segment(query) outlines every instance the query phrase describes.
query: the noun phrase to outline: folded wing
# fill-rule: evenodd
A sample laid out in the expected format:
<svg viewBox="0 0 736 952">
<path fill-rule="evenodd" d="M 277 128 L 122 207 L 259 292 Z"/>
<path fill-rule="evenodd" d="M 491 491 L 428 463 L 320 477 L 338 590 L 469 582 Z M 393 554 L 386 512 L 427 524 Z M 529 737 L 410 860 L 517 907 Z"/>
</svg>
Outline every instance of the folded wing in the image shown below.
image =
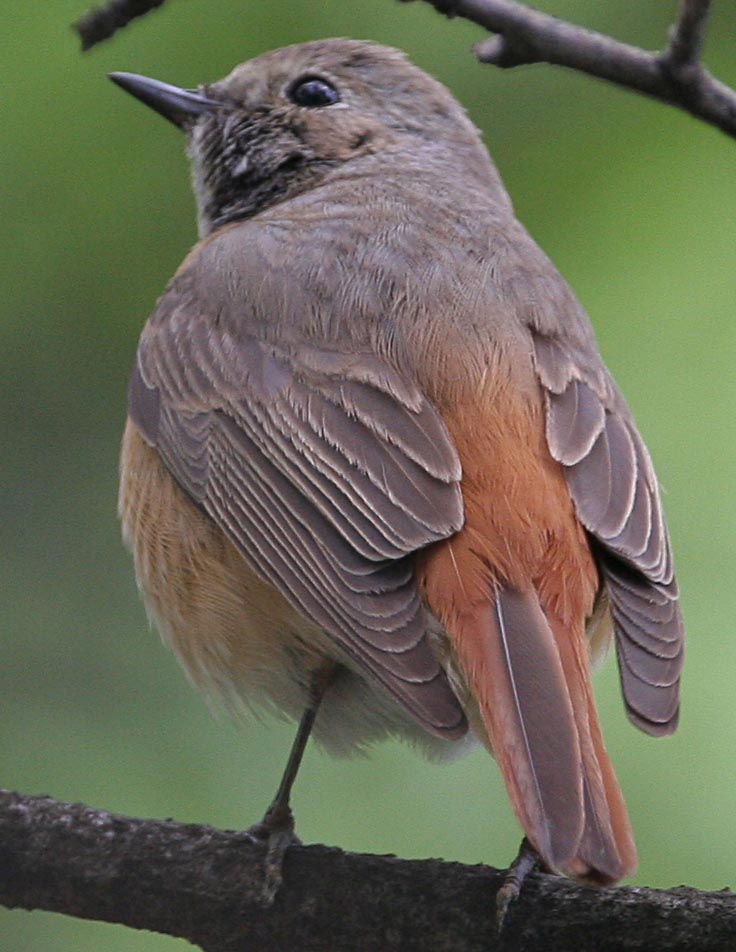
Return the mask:
<svg viewBox="0 0 736 952">
<path fill-rule="evenodd" d="M 425 637 L 426 619 L 414 580 L 411 553 L 458 530 L 463 520 L 459 460 L 441 420 L 416 387 L 374 354 L 344 354 L 301 341 L 285 346 L 268 343 L 246 326 L 231 332 L 214 324 L 173 284 L 143 334 L 131 381 L 129 399 L 131 417 L 183 489 L 223 530 L 260 574 L 334 639 L 340 650 L 382 683 L 430 732 L 453 739 L 466 731 L 465 717 Z"/>
<path fill-rule="evenodd" d="M 621 394 L 601 363 L 591 369 L 590 360 L 576 359 L 575 350 L 559 338 L 535 334 L 535 358 L 538 375 L 546 394 L 548 446 L 553 457 L 563 465 L 578 517 L 592 537 L 613 617 L 623 693 L 629 718 L 644 731 L 657 735 L 673 733 L 677 725 L 679 709 L 679 682 L 683 659 L 684 632 L 669 542 L 658 486 L 651 460 Z"/>
</svg>

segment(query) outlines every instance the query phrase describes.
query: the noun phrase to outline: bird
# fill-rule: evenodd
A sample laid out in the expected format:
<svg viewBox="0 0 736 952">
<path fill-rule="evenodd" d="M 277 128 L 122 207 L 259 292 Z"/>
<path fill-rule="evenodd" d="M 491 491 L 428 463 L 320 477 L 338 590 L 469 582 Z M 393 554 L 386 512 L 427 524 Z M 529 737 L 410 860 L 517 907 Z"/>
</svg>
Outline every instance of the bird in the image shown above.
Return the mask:
<svg viewBox="0 0 736 952">
<path fill-rule="evenodd" d="M 113 81 L 185 132 L 197 207 L 199 240 L 173 276 L 142 332 L 131 376 L 120 466 L 119 514 L 147 611 L 195 684 L 233 709 L 279 710 L 300 725 L 275 799 L 253 831 L 268 842 L 267 896 L 280 888 L 282 855 L 296 837 L 289 796 L 309 736 L 336 756 L 366 748 L 385 737 L 401 737 L 439 759 L 481 744 L 495 757 L 525 838 L 514 870 L 533 865 L 590 884 L 613 884 L 636 871 L 637 853 L 626 805 L 602 736 L 590 678 L 593 666 L 615 642 L 624 706 L 631 723 L 652 736 L 670 735 L 678 724 L 684 630 L 667 529 L 653 464 L 623 396 L 603 362 L 588 316 L 554 265 L 521 225 L 480 134 L 452 94 L 397 50 L 365 41 L 327 38 L 272 51 L 237 66 L 225 79 L 190 90 L 131 73 L 110 74 Z"/>
</svg>

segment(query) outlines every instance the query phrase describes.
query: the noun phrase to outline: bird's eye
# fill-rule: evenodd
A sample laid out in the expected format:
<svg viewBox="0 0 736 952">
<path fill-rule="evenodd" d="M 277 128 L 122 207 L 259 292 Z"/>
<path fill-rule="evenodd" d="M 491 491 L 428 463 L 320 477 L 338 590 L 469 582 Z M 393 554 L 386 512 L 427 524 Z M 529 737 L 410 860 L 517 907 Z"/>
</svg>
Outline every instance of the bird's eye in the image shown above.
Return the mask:
<svg viewBox="0 0 736 952">
<path fill-rule="evenodd" d="M 300 106 L 312 108 L 330 105 L 340 101 L 339 92 L 327 81 L 317 77 L 305 77 L 296 81 L 290 90 L 289 97 L 294 103 Z"/>
</svg>

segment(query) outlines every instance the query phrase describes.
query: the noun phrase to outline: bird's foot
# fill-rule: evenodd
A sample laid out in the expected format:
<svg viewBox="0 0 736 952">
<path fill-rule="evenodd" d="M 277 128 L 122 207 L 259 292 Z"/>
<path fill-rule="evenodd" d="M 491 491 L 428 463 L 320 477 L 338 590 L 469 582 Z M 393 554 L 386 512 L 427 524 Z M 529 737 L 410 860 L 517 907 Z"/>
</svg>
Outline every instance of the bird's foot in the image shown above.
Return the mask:
<svg viewBox="0 0 736 952">
<path fill-rule="evenodd" d="M 264 874 L 263 885 L 260 899 L 264 906 L 271 906 L 283 882 L 283 865 L 286 852 L 292 845 L 300 845 L 301 842 L 295 833 L 293 816 L 290 809 L 275 809 L 271 807 L 261 822 L 253 825 L 247 830 L 247 834 L 259 842 L 268 845 L 264 865 Z"/>
<path fill-rule="evenodd" d="M 523 838 L 517 857 L 508 868 L 503 882 L 496 895 L 496 923 L 497 931 L 500 935 L 510 905 L 520 894 L 523 885 L 528 875 L 540 867 L 541 861 L 539 855 L 527 838 Z"/>
</svg>

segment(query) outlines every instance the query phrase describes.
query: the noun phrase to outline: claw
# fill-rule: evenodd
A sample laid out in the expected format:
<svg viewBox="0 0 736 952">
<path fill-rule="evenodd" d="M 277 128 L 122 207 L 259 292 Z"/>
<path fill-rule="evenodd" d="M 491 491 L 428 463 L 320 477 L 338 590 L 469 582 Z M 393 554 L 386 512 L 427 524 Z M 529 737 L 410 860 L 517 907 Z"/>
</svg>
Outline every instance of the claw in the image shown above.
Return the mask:
<svg viewBox="0 0 736 952">
<path fill-rule="evenodd" d="M 301 843 L 294 830 L 294 821 L 290 810 L 277 814 L 272 814 L 270 810 L 261 822 L 253 825 L 245 832 L 260 843 L 267 843 L 267 850 L 264 862 L 264 877 L 260 900 L 266 908 L 272 905 L 283 882 L 283 866 L 285 854 L 290 847 Z"/>
<path fill-rule="evenodd" d="M 510 904 L 518 898 L 522 887 L 528 875 L 540 866 L 540 857 L 529 841 L 524 837 L 517 856 L 508 869 L 503 883 L 496 894 L 496 924 L 497 934 L 501 934 L 505 920 Z"/>
</svg>

